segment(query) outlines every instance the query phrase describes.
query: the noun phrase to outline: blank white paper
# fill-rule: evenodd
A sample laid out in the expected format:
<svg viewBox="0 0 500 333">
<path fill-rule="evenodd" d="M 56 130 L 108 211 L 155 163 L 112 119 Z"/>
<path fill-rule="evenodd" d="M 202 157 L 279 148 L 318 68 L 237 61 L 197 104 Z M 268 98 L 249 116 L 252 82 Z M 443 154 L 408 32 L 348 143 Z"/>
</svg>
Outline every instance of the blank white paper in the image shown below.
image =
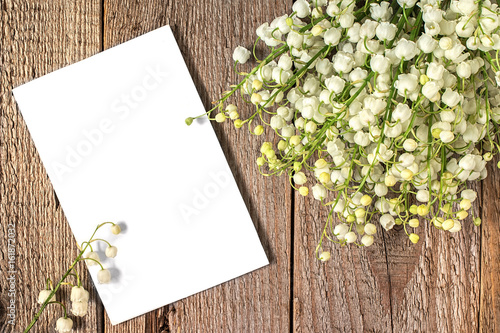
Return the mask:
<svg viewBox="0 0 500 333">
<path fill-rule="evenodd" d="M 239 276 L 268 264 L 268 260 L 211 125 L 208 120 L 195 121 L 189 128 L 184 122 L 186 117 L 205 113 L 204 109 L 170 28 L 165 26 L 77 63 L 34 80 L 13 90 L 17 102 L 76 239 L 80 243 L 88 239 L 98 223 L 106 221 L 120 222 L 124 232 L 117 236 L 111 234 L 108 227 L 103 227 L 98 236 L 107 239 L 118 248 L 117 258 L 109 259 L 104 256 L 105 243 L 98 246 L 103 264 L 113 275 L 111 284 L 97 284 L 97 266 L 88 267 L 111 322 L 117 324 Z"/>
</svg>

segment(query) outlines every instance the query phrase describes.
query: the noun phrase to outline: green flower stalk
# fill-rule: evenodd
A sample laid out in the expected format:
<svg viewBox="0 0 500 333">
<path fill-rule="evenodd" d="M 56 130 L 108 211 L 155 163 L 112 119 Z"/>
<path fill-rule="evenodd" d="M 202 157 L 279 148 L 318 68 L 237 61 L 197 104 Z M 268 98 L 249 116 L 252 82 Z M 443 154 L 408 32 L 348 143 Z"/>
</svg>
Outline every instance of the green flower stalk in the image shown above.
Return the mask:
<svg viewBox="0 0 500 333">
<path fill-rule="evenodd" d="M 98 279 L 100 283 L 108 283 L 111 278 L 109 271 L 105 269 L 100 262 L 97 253 L 93 251 L 91 243 L 98 241 L 105 242 L 108 246 L 113 248 L 111 251 L 112 257 L 116 256 L 116 248 L 104 239 L 94 238 L 98 230 L 105 225 L 111 224 L 111 232 L 116 235 L 121 232 L 120 226 L 112 222 L 104 222 L 97 226 L 89 240 L 79 245 L 80 252 L 64 274 L 54 287 L 51 280 L 47 278 L 45 289 L 41 291 L 38 298 L 38 302 L 41 306 L 24 332 L 25 333 L 29 332 L 34 326 L 45 309 L 50 304 L 58 304 L 63 308 L 64 316 L 58 319 L 56 323 L 56 331 L 61 332 L 71 332 L 73 325 L 73 321 L 68 316 L 66 307 L 63 303 L 56 300 L 56 294 L 62 285 L 72 285 L 71 293 L 72 309 L 73 315 L 82 317 L 87 314 L 89 294 L 82 286 L 81 280 L 76 267 L 79 261 L 86 261 L 100 266 L 101 270 L 98 273 Z M 76 279 L 76 285 L 66 281 L 71 275 Z M 83 257 L 88 248 L 92 251 L 85 258 Z M 108 253 L 110 250 L 106 250 L 107 257 L 111 257 Z"/>
</svg>

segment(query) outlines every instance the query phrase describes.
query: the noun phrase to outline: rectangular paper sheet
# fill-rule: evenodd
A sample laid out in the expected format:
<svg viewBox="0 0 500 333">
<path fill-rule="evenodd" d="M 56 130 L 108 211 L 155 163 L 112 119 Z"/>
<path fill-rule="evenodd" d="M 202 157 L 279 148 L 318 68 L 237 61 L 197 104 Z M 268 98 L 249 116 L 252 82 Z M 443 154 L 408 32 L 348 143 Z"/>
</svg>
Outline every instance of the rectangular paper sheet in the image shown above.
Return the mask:
<svg viewBox="0 0 500 333">
<path fill-rule="evenodd" d="M 112 260 L 104 256 L 105 243 L 97 246 L 103 265 L 112 272 L 111 284 L 99 284 L 96 278 L 98 267 L 88 267 L 112 324 L 117 324 L 239 276 L 268 264 L 268 260 L 211 125 L 207 119 L 197 120 L 189 128 L 184 122 L 186 117 L 205 113 L 204 109 L 170 28 L 166 26 L 35 80 L 12 90 L 73 232 L 78 242 L 87 241 L 98 223 L 106 221 L 120 222 L 124 233 L 114 236 L 107 225 L 96 234 L 118 247 L 118 256 Z"/>
</svg>

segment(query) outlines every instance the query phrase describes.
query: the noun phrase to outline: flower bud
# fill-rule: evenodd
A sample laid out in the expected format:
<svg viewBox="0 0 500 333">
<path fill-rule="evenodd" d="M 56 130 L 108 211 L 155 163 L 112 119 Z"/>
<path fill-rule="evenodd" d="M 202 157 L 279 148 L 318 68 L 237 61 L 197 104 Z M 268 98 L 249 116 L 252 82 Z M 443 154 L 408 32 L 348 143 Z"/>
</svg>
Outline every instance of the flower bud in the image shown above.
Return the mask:
<svg viewBox="0 0 500 333">
<path fill-rule="evenodd" d="M 325 251 L 320 254 L 319 259 L 320 261 L 325 262 L 329 260 L 331 256 L 330 252 L 326 251 Z"/>
<path fill-rule="evenodd" d="M 391 187 L 395 185 L 396 184 L 396 180 L 394 176 L 392 175 L 388 175 L 386 176 L 384 181 L 386 186 Z"/>
<path fill-rule="evenodd" d="M 98 265 L 97 261 L 98 262 L 100 262 L 100 258 L 97 252 L 92 251 L 88 253 L 86 257 L 88 259 L 94 259 L 92 260 L 86 260 L 86 261 L 89 266 Z"/>
<path fill-rule="evenodd" d="M 459 220 L 463 220 L 469 216 L 467 215 L 469 215 L 467 211 L 462 210 L 457 213 L 457 217 Z"/>
<path fill-rule="evenodd" d="M 462 98 L 462 97 L 458 92 L 453 90 L 449 88 L 447 88 L 443 94 L 442 97 L 442 102 L 450 107 L 454 107 L 461 102 Z"/>
<path fill-rule="evenodd" d="M 234 121 L 234 124 L 235 128 L 239 129 L 240 128 L 243 126 L 243 121 L 240 119 L 238 119 Z"/>
<path fill-rule="evenodd" d="M 443 130 L 440 128 L 435 128 L 433 129 L 432 129 L 431 133 L 433 137 L 437 139 L 440 138 L 440 135 Z"/>
<path fill-rule="evenodd" d="M 433 80 L 438 81 L 442 79 L 444 74 L 445 68 L 444 66 L 436 62 L 430 62 L 428 66 L 426 72 L 427 77 Z"/>
<path fill-rule="evenodd" d="M 270 160 L 274 159 L 276 158 L 276 154 L 274 150 L 273 149 L 269 149 L 264 152 L 264 153 L 266 157 Z"/>
<path fill-rule="evenodd" d="M 259 126 L 256 126 L 254 130 L 254 134 L 258 136 L 262 135 L 264 133 L 264 129 L 262 125 L 257 125 Z"/>
<path fill-rule="evenodd" d="M 364 232 L 368 235 L 372 235 L 376 234 L 377 230 L 375 225 L 371 223 L 367 223 L 364 227 Z"/>
<path fill-rule="evenodd" d="M 251 97 L 251 103 L 256 105 L 261 103 L 262 101 L 262 96 L 258 93 L 253 93 Z"/>
<path fill-rule="evenodd" d="M 355 216 L 358 218 L 363 218 L 366 214 L 366 213 L 365 209 L 361 208 L 357 208 L 355 212 Z"/>
<path fill-rule="evenodd" d="M 417 206 L 413 204 L 414 205 L 411 205 L 409 209 L 411 214 L 417 214 Z"/>
<path fill-rule="evenodd" d="M 282 140 L 280 140 L 277 147 L 278 147 L 278 150 L 282 151 L 286 149 L 288 147 L 288 143 L 286 141 Z"/>
<path fill-rule="evenodd" d="M 455 139 L 453 132 L 445 130 L 446 131 L 441 131 L 439 137 L 443 143 L 449 143 Z"/>
<path fill-rule="evenodd" d="M 437 228 L 442 228 L 442 224 L 444 221 L 444 219 L 440 217 L 435 217 L 432 221 L 434 226 Z"/>
<path fill-rule="evenodd" d="M 429 212 L 429 208 L 425 205 L 421 205 L 417 207 L 417 214 L 420 216 L 424 216 L 428 214 Z"/>
<path fill-rule="evenodd" d="M 256 79 L 254 80 L 253 80 L 252 84 L 252 88 L 258 91 L 262 88 L 263 84 L 263 82 L 257 79 Z"/>
<path fill-rule="evenodd" d="M 56 324 L 56 331 L 62 333 L 67 333 L 72 331 L 73 325 L 73 321 L 69 318 L 60 317 L 57 321 Z"/>
<path fill-rule="evenodd" d="M 298 146 L 296 145 L 300 144 L 301 140 L 299 136 L 295 135 L 290 138 L 290 144 L 293 146 Z"/>
<path fill-rule="evenodd" d="M 326 194 L 326 189 L 323 185 L 317 184 L 316 185 L 312 187 L 313 197 L 317 200 L 321 200 L 325 198 L 327 193 Z"/>
<path fill-rule="evenodd" d="M 297 17 L 302 18 L 304 18 L 311 14 L 311 10 L 310 6 L 308 2 L 304 0 L 298 0 L 293 4 L 292 9 L 295 13 L 296 12 Z"/>
<path fill-rule="evenodd" d="M 326 167 L 327 166 L 327 162 L 322 158 L 320 159 L 318 159 L 315 163 L 315 167 L 321 169 Z"/>
<path fill-rule="evenodd" d="M 215 118 L 216 122 L 221 123 L 225 121 L 226 119 L 225 115 L 222 113 L 218 113 Z"/>
<path fill-rule="evenodd" d="M 430 81 L 429 77 L 427 75 L 423 74 L 422 74 L 419 79 L 419 81 L 422 86 L 426 84 L 426 83 Z"/>
<path fill-rule="evenodd" d="M 105 255 L 110 258 L 112 258 L 116 257 L 117 253 L 117 248 L 114 246 L 108 246 L 105 250 Z"/>
<path fill-rule="evenodd" d="M 315 133 L 317 129 L 317 125 L 316 123 L 312 121 L 308 121 L 305 126 L 305 132 L 310 133 Z"/>
<path fill-rule="evenodd" d="M 410 219 L 409 223 L 408 223 L 410 227 L 415 228 L 417 228 L 419 225 L 419 220 L 417 219 Z"/>
<path fill-rule="evenodd" d="M 111 232 L 115 235 L 117 235 L 121 233 L 121 227 L 117 224 L 113 224 L 111 227 Z"/>
<path fill-rule="evenodd" d="M 76 301 L 72 303 L 72 306 L 71 311 L 75 316 L 82 317 L 86 315 L 88 310 L 88 302 L 86 301 Z"/>
<path fill-rule="evenodd" d="M 397 30 L 397 26 L 394 24 L 387 22 L 380 22 L 375 31 L 377 38 L 382 41 L 386 40 L 389 41 L 393 40 L 395 38 Z"/>
<path fill-rule="evenodd" d="M 323 28 L 319 25 L 318 24 L 314 26 L 311 30 L 311 34 L 314 36 L 318 36 L 323 32 Z"/>
<path fill-rule="evenodd" d="M 438 45 L 438 41 L 434 39 L 431 35 L 427 34 L 422 34 L 417 41 L 417 45 L 420 50 L 425 53 L 431 53 L 435 50 Z"/>
<path fill-rule="evenodd" d="M 460 208 L 464 210 L 468 210 L 470 209 L 472 205 L 470 200 L 466 199 L 462 199 L 460 203 Z"/>
<path fill-rule="evenodd" d="M 374 237 L 371 235 L 364 235 L 361 240 L 361 243 L 365 246 L 371 246 L 374 242 Z"/>
<path fill-rule="evenodd" d="M 231 120 L 235 120 L 239 118 L 239 113 L 236 111 L 232 111 L 229 113 L 229 117 Z"/>
<path fill-rule="evenodd" d="M 454 221 L 451 219 L 447 219 L 447 221 L 446 219 L 442 225 L 442 228 L 445 230 L 450 230 L 454 225 Z"/>
<path fill-rule="evenodd" d="M 272 145 L 271 142 L 263 142 L 261 146 L 260 151 L 263 155 L 267 150 L 272 149 Z"/>
<path fill-rule="evenodd" d="M 261 167 L 261 166 L 265 165 L 266 162 L 264 158 L 262 157 L 258 157 L 256 161 L 257 165 Z"/>
<path fill-rule="evenodd" d="M 414 244 L 417 244 L 419 240 L 419 236 L 417 234 L 411 233 L 409 236 L 410 241 Z"/>
<path fill-rule="evenodd" d="M 366 195 L 364 195 L 360 200 L 361 205 L 366 206 L 370 205 L 372 202 L 372 198 L 370 196 Z"/>
<path fill-rule="evenodd" d="M 386 73 L 390 70 L 391 66 L 391 62 L 390 62 L 389 58 L 386 57 L 382 55 L 374 55 L 370 61 L 370 66 L 372 70 L 373 71 L 382 74 Z"/>
<path fill-rule="evenodd" d="M 330 182 L 331 180 L 330 174 L 326 172 L 322 172 L 319 177 L 319 181 L 324 184 L 326 184 Z"/>
<path fill-rule="evenodd" d="M 111 274 L 109 270 L 105 269 L 101 269 L 97 274 L 97 278 L 99 283 L 104 284 L 106 284 L 110 282 L 111 278 Z"/>
<path fill-rule="evenodd" d="M 233 104 L 228 104 L 225 109 L 225 111 L 230 113 L 230 112 L 238 110 L 237 109 L 237 107 Z"/>
<path fill-rule="evenodd" d="M 293 177 L 294 183 L 298 185 L 302 185 L 306 183 L 307 181 L 307 179 L 304 173 L 302 172 L 297 172 Z"/>
<path fill-rule="evenodd" d="M 299 162 L 294 162 L 293 168 L 295 172 L 299 172 L 302 168 L 302 164 Z"/>
<path fill-rule="evenodd" d="M 473 190 L 469 189 L 465 190 L 464 189 L 461 193 L 461 196 L 462 198 L 470 200 L 471 203 L 475 201 L 477 197 L 477 193 Z"/>
<path fill-rule="evenodd" d="M 239 46 L 234 50 L 233 55 L 233 59 L 236 63 L 236 61 L 242 64 L 246 63 L 249 60 L 251 53 L 249 50 L 241 46 Z"/>
<path fill-rule="evenodd" d="M 416 199 L 420 202 L 428 202 L 430 198 L 430 196 L 429 191 L 425 190 L 420 190 L 417 192 Z"/>
<path fill-rule="evenodd" d="M 82 287 L 74 286 L 71 291 L 70 300 L 73 302 L 79 301 L 84 302 L 88 302 L 89 298 L 89 292 L 87 291 Z"/>
<path fill-rule="evenodd" d="M 50 295 L 52 291 L 53 290 L 41 290 L 38 297 L 38 304 L 43 304 L 47 299 Z M 50 302 L 56 301 L 56 295 L 54 294 L 49 301 Z"/>
<path fill-rule="evenodd" d="M 338 44 L 341 38 L 341 30 L 340 30 L 336 28 L 331 28 L 327 30 L 324 35 L 324 40 L 325 44 L 333 46 L 339 45 Z"/>
<path fill-rule="evenodd" d="M 474 225 L 479 226 L 481 225 L 481 218 L 477 217 L 473 220 Z"/>
<path fill-rule="evenodd" d="M 355 233 L 351 231 L 345 234 L 345 239 L 347 243 L 352 243 L 356 241 L 357 239 L 357 237 Z"/>
<path fill-rule="evenodd" d="M 409 106 L 405 104 L 400 103 L 394 108 L 393 112 L 392 117 L 394 121 L 401 120 L 399 121 L 404 122 L 410 118 L 412 114 L 412 111 Z"/>
<path fill-rule="evenodd" d="M 299 189 L 299 191 L 300 195 L 305 196 L 306 196 L 309 194 L 309 190 L 308 187 L 302 186 Z"/>
<path fill-rule="evenodd" d="M 414 174 L 413 173 L 412 171 L 408 169 L 404 169 L 401 173 L 401 177 L 406 180 L 408 181 L 412 179 Z"/>
<path fill-rule="evenodd" d="M 467 62 L 461 62 L 461 63 L 457 65 L 456 71 L 458 76 L 461 78 L 462 78 L 466 79 L 470 77 L 472 73 L 472 69 L 470 64 Z"/>
<path fill-rule="evenodd" d="M 409 41 L 405 38 L 401 38 L 397 43 L 395 49 L 395 54 L 397 58 L 406 60 L 406 61 L 410 60 L 416 56 L 418 52 L 418 50 L 417 46 L 413 41 Z"/>
<path fill-rule="evenodd" d="M 193 122 L 194 118 L 190 117 L 186 118 L 185 121 L 186 125 L 190 126 Z"/>
</svg>

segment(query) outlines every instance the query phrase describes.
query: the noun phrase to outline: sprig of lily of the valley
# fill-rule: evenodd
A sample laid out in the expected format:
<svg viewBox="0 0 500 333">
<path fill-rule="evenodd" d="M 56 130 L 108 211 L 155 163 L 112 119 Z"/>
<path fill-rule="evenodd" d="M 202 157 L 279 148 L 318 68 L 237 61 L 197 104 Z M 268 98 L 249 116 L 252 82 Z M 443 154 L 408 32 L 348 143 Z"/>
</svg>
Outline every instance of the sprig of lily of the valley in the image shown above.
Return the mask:
<svg viewBox="0 0 500 333">
<path fill-rule="evenodd" d="M 422 222 L 452 233 L 460 231 L 464 222 L 480 225 L 481 221 L 471 208 L 478 195 L 470 186 L 471 182 L 487 178 L 486 165 L 499 150 L 500 94 L 500 31 L 499 7 L 489 1 L 462 0 L 454 1 L 424 0 L 367 1 L 359 8 L 353 0 L 297 0 L 293 6 L 293 12 L 259 26 L 253 54 L 257 64 L 247 73 L 243 72 L 241 81 L 224 94 L 207 113 L 210 119 L 221 123 L 230 119 L 238 129 L 247 124 L 250 133 L 259 136 L 268 128 L 276 133 L 277 142 L 263 142 L 256 162 L 260 172 L 265 176 L 288 174 L 291 186 L 306 198 L 311 193 L 329 211 L 316 250 L 318 259 L 327 261 L 331 253 L 323 248 L 325 239 L 341 244 L 372 245 L 378 229 L 389 230 L 400 224 L 412 243 L 419 242 L 418 229 Z M 254 112 L 244 118 L 229 100 L 238 94 L 245 103 L 254 105 Z M 249 60 L 253 53 L 239 45 L 234 51 L 235 69 Z M 262 43 L 269 48 L 269 55 L 260 61 L 255 55 L 255 49 Z M 189 126 L 195 118 L 187 118 L 186 122 Z"/>
<path fill-rule="evenodd" d="M 105 284 L 110 282 L 111 278 L 111 274 L 109 270 L 105 269 L 100 260 L 98 253 L 94 251 L 92 244 L 96 242 L 102 242 L 106 244 L 105 255 L 109 258 L 114 258 L 117 254 L 117 248 L 104 239 L 99 238 L 95 238 L 99 229 L 106 225 L 111 225 L 111 232 L 115 235 L 121 234 L 121 229 L 118 224 L 111 222 L 104 222 L 97 226 L 89 240 L 79 245 L 79 253 L 66 272 L 54 286 L 50 278 L 46 280 L 44 289 L 40 291 L 38 298 L 38 302 L 41 306 L 24 332 L 28 332 L 33 328 L 43 312 L 49 305 L 61 306 L 63 314 L 56 322 L 56 326 L 55 330 L 60 333 L 71 332 L 73 327 L 73 320 L 68 317 L 68 311 L 63 302 L 57 300 L 57 292 L 62 286 L 67 285 L 72 287 L 70 296 L 71 306 L 71 312 L 74 316 L 81 317 L 85 316 L 88 310 L 89 292 L 83 288 L 81 279 L 77 269 L 77 264 L 82 261 L 86 261 L 89 266 L 98 266 L 97 279 L 99 283 Z M 71 278 L 73 282 L 67 281 Z"/>
</svg>

